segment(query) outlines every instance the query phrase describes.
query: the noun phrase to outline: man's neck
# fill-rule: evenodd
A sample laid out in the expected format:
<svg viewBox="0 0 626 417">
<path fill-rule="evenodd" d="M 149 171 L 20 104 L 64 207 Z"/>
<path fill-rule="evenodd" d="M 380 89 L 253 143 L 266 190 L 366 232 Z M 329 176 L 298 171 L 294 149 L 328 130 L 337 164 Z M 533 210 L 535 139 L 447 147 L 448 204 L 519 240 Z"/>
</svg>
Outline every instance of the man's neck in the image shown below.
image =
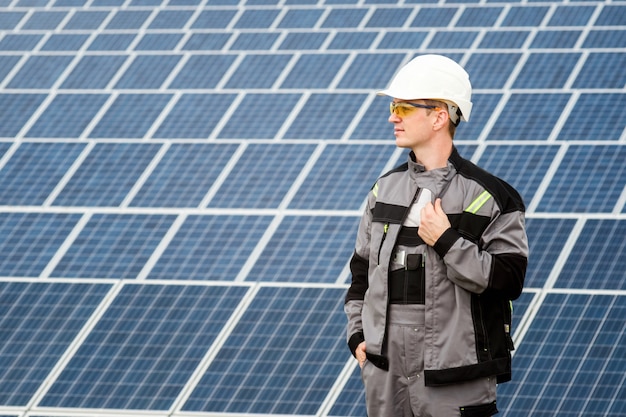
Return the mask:
<svg viewBox="0 0 626 417">
<path fill-rule="evenodd" d="M 416 147 L 412 149 L 417 161 L 424 166 L 425 170 L 430 170 L 447 167 L 447 162 L 452 152 L 453 146 L 452 139 L 449 140 L 433 141 L 427 146 Z"/>
</svg>

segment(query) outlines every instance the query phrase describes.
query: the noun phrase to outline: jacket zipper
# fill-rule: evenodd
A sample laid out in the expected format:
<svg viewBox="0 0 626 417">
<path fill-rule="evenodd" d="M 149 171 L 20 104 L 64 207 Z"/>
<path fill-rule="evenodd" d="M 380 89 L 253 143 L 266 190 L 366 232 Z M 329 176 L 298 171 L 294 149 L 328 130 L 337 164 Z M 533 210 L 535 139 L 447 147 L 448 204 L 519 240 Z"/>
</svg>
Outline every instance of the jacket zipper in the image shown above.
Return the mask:
<svg viewBox="0 0 626 417">
<path fill-rule="evenodd" d="M 487 355 L 487 359 L 490 360 L 491 358 L 491 353 L 488 348 L 488 336 L 485 325 L 484 320 L 484 318 L 482 306 L 480 300 L 480 296 L 478 296 L 477 302 L 479 314 L 479 319 L 480 325 L 482 329 L 483 340 L 483 344 L 482 348 L 484 353 Z"/>
<path fill-rule="evenodd" d="M 409 277 L 408 266 L 405 259 L 405 263 L 404 286 L 404 293 L 403 295 L 404 299 L 404 303 L 407 304 L 408 302 L 408 293 Z M 403 224 L 416 201 L 418 196 L 421 189 L 422 188 L 418 187 L 413 197 L 411 202 L 408 207 L 403 216 L 401 224 Z"/>
<path fill-rule="evenodd" d="M 388 231 L 389 227 L 389 223 L 385 223 L 384 227 L 383 234 L 379 248 L 378 252 L 378 256 L 377 261 L 379 265 L 380 263 L 380 257 L 383 245 L 385 241 Z"/>
</svg>

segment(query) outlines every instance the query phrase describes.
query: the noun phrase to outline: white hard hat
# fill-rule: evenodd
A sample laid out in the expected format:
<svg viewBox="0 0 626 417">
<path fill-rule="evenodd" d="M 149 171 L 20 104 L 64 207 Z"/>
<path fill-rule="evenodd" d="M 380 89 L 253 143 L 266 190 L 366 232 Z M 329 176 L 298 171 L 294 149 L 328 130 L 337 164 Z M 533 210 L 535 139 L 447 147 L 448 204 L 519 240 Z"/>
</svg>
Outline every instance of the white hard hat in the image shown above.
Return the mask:
<svg viewBox="0 0 626 417">
<path fill-rule="evenodd" d="M 457 109 L 460 113 L 461 119 L 468 122 L 472 108 L 471 95 L 471 85 L 468 74 L 458 63 L 442 55 L 428 54 L 415 57 L 397 72 L 388 88 L 379 92 L 378 95 L 385 95 L 402 100 L 433 99 L 447 102 L 452 123 L 458 124 Z"/>
</svg>

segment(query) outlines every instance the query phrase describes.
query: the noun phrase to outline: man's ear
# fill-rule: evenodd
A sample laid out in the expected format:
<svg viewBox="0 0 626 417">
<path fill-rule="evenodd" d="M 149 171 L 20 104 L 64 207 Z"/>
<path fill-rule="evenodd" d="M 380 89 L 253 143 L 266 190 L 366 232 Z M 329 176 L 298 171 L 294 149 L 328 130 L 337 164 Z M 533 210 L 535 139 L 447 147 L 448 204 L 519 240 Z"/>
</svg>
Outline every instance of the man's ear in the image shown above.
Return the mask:
<svg viewBox="0 0 626 417">
<path fill-rule="evenodd" d="M 447 111 L 443 109 L 441 109 L 437 111 L 437 116 L 434 123 L 433 124 L 433 130 L 439 130 L 443 128 L 447 129 L 449 121 L 450 120 L 449 115 Z"/>
</svg>

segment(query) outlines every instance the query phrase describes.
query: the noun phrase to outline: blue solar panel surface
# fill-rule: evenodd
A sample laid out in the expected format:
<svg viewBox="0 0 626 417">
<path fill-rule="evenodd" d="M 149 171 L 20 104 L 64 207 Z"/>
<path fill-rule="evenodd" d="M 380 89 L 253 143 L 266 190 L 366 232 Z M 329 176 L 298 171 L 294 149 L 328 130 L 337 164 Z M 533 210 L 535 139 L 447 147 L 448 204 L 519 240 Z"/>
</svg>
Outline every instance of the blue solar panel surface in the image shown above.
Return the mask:
<svg viewBox="0 0 626 417">
<path fill-rule="evenodd" d="M 524 293 L 514 304 L 513 382 L 499 386 L 499 410 L 505 416 L 626 416 L 626 239 L 626 116 L 626 4 L 621 0 L 558 1 L 370 0 L 0 0 L 0 239 L 0 415 L 102 417 L 137 415 L 173 416 L 365 416 L 361 375 L 345 344 L 343 297 L 349 281 L 348 263 L 366 193 L 379 175 L 405 161 L 407 152 L 395 148 L 388 118 L 388 97 L 376 96 L 401 65 L 419 53 L 442 53 L 467 67 L 474 87 L 472 119 L 459 127 L 455 141 L 460 153 L 515 186 L 526 201 L 530 259 Z"/>
</svg>

